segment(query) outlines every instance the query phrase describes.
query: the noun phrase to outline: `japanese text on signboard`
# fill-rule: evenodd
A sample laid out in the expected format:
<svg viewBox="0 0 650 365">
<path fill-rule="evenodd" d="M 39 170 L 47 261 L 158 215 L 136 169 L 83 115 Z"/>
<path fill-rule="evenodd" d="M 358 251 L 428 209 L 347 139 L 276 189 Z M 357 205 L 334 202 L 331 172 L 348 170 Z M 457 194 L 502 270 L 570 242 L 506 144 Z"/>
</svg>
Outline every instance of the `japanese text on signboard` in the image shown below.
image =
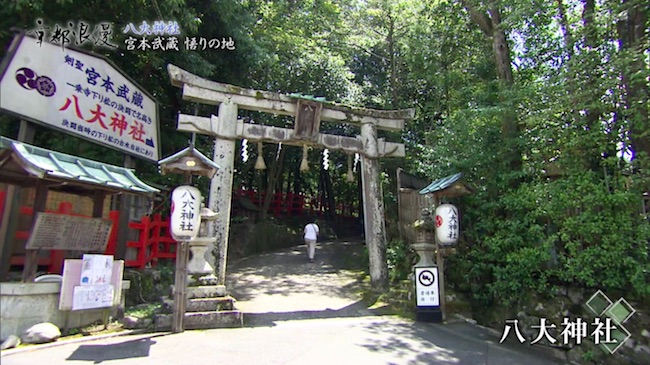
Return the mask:
<svg viewBox="0 0 650 365">
<path fill-rule="evenodd" d="M 38 40 L 28 37 L 23 37 L 0 83 L 0 108 L 92 141 L 145 159 L 157 161 L 159 157 L 159 142 L 157 118 L 157 106 L 154 100 L 104 59 L 71 49 L 62 49 L 50 43 L 38 44 Z"/>
</svg>

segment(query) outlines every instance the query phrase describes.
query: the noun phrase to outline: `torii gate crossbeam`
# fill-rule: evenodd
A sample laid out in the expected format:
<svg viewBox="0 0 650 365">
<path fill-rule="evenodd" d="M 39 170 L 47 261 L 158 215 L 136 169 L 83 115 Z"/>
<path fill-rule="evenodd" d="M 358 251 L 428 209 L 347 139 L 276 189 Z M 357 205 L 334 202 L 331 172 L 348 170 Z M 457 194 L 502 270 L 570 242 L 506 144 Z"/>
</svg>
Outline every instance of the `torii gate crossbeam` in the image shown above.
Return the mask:
<svg viewBox="0 0 650 365">
<path fill-rule="evenodd" d="M 213 233 L 217 240 L 217 246 L 212 251 L 212 257 L 205 258 L 216 268 L 217 284 L 225 285 L 226 263 L 234 166 L 235 140 L 245 138 L 249 140 L 292 145 L 308 145 L 360 154 L 366 243 L 369 253 L 369 268 L 373 290 L 384 291 L 388 284 L 388 270 L 386 260 L 386 237 L 382 189 L 379 177 L 379 157 L 404 157 L 404 145 L 377 138 L 377 129 L 397 131 L 403 129 L 405 122 L 414 116 L 414 109 L 396 110 L 377 110 L 344 106 L 333 103 L 322 103 L 295 98 L 288 95 L 242 88 L 205 79 L 170 64 L 168 70 L 172 85 L 183 88 L 183 99 L 211 105 L 219 105 L 218 116 L 204 117 L 179 114 L 178 130 L 210 135 L 215 138 L 214 160 L 221 168 L 212 179 L 209 200 L 210 209 L 221 212 L 215 223 Z M 245 123 L 237 118 L 239 108 L 283 115 L 296 115 L 294 130 L 290 129 Z M 319 133 L 320 120 L 360 125 L 361 135 L 354 138 Z"/>
</svg>

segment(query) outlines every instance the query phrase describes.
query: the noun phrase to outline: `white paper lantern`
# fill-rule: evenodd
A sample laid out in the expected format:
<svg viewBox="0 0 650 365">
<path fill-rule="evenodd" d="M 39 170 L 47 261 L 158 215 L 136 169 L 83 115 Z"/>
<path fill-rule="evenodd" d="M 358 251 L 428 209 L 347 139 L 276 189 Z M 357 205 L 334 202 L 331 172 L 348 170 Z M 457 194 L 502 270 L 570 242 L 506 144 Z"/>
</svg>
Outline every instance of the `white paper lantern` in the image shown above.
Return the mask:
<svg viewBox="0 0 650 365">
<path fill-rule="evenodd" d="M 173 238 L 178 241 L 188 241 L 196 237 L 199 232 L 200 226 L 200 212 L 202 197 L 200 192 L 196 187 L 188 186 L 178 186 L 172 193 L 172 201 L 170 221 L 170 232 Z"/>
<path fill-rule="evenodd" d="M 436 208 L 435 213 L 436 236 L 441 245 L 450 245 L 457 242 L 459 234 L 459 219 L 458 208 L 450 204 L 442 204 Z"/>
</svg>

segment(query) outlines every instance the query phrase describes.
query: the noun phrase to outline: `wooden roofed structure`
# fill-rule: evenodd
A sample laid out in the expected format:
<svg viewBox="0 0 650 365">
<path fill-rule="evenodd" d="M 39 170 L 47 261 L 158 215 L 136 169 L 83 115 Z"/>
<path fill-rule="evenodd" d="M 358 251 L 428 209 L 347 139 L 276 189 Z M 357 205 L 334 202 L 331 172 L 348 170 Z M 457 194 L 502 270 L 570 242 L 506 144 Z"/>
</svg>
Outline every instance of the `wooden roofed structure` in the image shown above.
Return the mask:
<svg viewBox="0 0 650 365">
<path fill-rule="evenodd" d="M 135 175 L 133 170 L 58 152 L 16 141 L 5 137 L 0 137 L 0 182 L 26 188 L 35 188 L 33 230 L 37 212 L 44 212 L 49 190 L 55 190 L 93 198 L 93 217 L 102 217 L 105 197 L 112 194 L 120 194 L 124 193 L 151 196 L 160 190 L 146 184 Z M 11 208 L 6 206 L 0 225 L 0 264 L 1 269 L 0 278 L 4 276 L 9 267 L 9 261 L 12 254 L 12 241 L 9 226 Z M 23 273 L 23 281 L 32 282 L 36 274 L 37 250 L 27 250 L 26 261 Z M 6 205 L 11 205 L 11 196 Z"/>
</svg>

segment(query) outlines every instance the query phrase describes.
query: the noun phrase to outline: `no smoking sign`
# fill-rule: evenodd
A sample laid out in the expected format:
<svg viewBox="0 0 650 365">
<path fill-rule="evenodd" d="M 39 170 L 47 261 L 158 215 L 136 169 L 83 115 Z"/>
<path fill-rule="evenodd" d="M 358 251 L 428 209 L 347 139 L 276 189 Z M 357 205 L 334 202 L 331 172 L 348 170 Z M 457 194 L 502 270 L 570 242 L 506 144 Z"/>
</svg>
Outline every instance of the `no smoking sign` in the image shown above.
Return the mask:
<svg viewBox="0 0 650 365">
<path fill-rule="evenodd" d="M 427 287 L 432 286 L 435 282 L 435 277 L 433 273 L 429 270 L 424 270 L 422 271 L 421 271 L 418 277 L 418 281 L 423 285 Z"/>
<path fill-rule="evenodd" d="M 438 267 L 415 267 L 416 289 L 416 303 L 418 307 L 427 306 L 440 306 L 438 277 Z"/>
</svg>

